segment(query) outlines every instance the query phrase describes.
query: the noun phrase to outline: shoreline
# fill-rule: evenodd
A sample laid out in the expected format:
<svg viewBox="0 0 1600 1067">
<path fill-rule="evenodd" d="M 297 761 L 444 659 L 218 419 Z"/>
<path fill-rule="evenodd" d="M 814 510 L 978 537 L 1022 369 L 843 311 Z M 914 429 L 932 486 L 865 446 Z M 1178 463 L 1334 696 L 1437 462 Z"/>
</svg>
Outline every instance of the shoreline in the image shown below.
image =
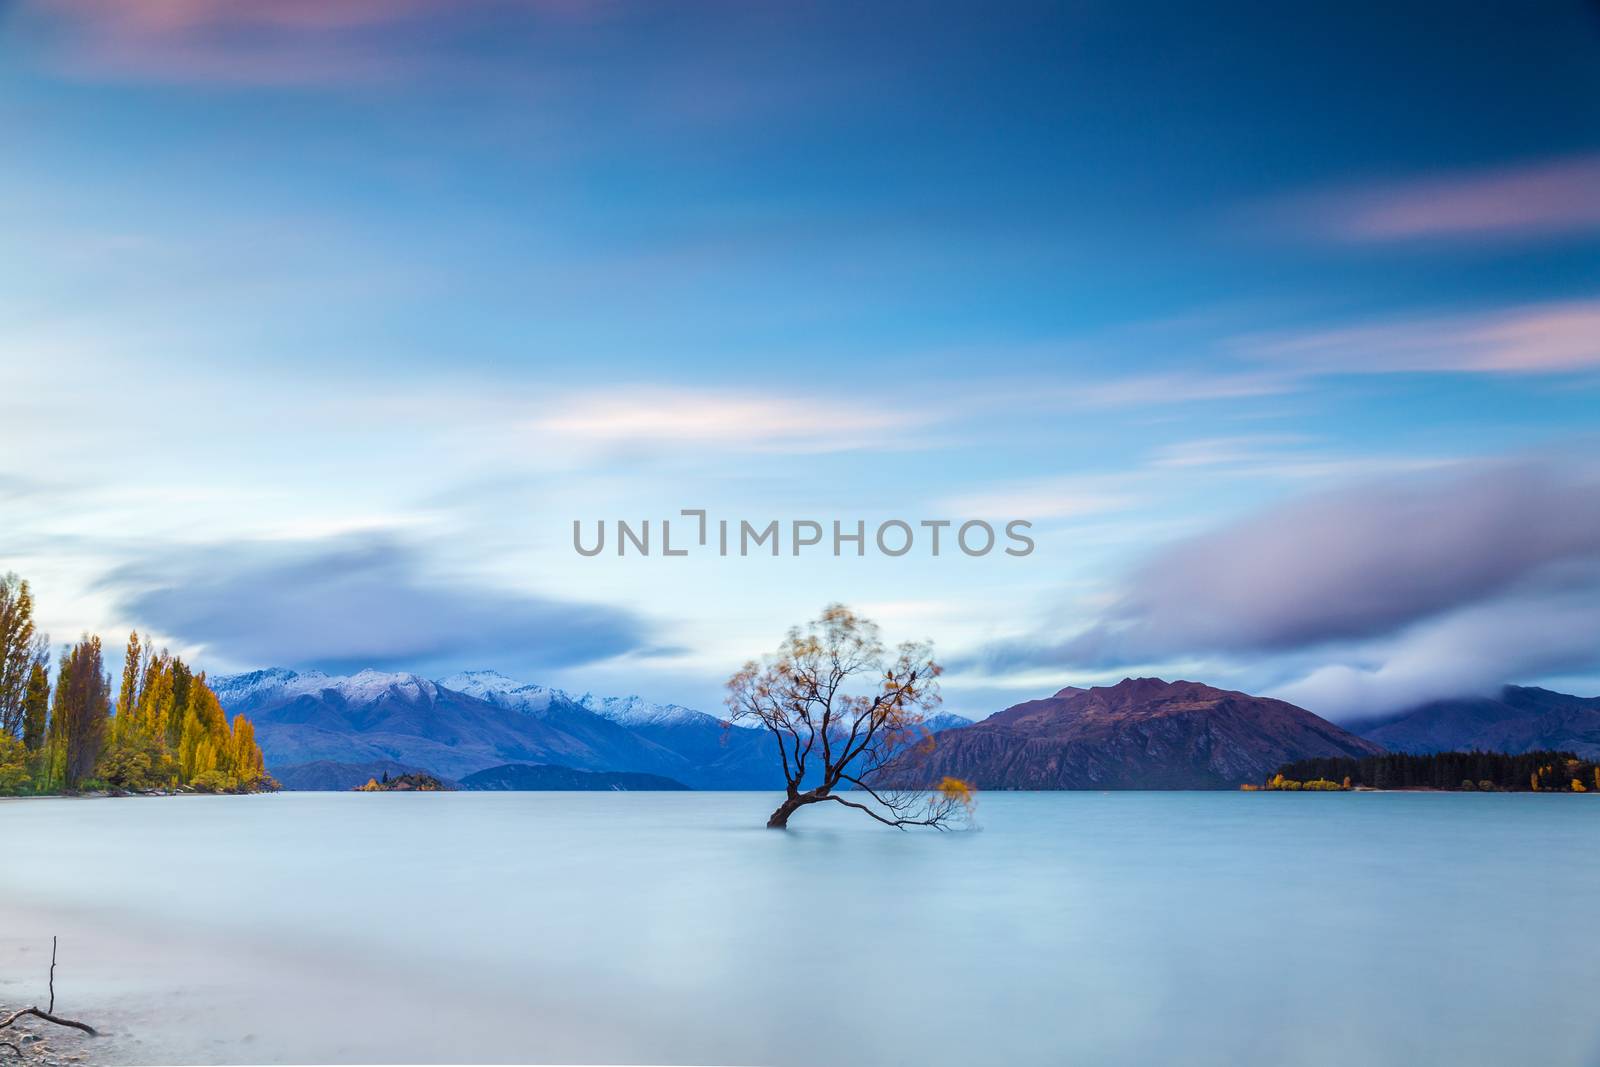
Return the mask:
<svg viewBox="0 0 1600 1067">
<path fill-rule="evenodd" d="M 95 1067 L 108 1061 L 97 1053 L 106 1050 L 103 1045 L 96 1047 L 105 1037 L 92 1037 L 72 1028 L 59 1026 L 36 1018 L 24 1017 L 0 1032 L 0 1046 L 10 1045 L 13 1052 L 8 1055 L 8 1062 L 26 1067 Z M 0 1002 L 0 1020 L 31 1005 Z"/>
</svg>

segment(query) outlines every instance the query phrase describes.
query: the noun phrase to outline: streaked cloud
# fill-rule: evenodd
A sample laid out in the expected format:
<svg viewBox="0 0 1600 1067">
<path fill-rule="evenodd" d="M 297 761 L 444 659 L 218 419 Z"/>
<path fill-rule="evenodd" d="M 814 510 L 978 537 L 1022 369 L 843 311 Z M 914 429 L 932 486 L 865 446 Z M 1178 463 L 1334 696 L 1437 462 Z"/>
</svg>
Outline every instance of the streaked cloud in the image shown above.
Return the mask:
<svg viewBox="0 0 1600 1067">
<path fill-rule="evenodd" d="M 372 82 L 415 72 L 421 53 L 397 39 L 395 31 L 415 24 L 499 9 L 522 9 L 562 20 L 585 18 L 612 5 L 594 0 L 155 0 L 127 3 L 116 0 L 25 0 L 19 12 L 23 19 L 45 29 L 60 65 L 73 74 L 232 85 L 297 86 Z"/>
<path fill-rule="evenodd" d="M 131 623 L 197 649 L 203 661 L 239 667 L 290 665 L 342 670 L 370 667 L 420 670 L 488 663 L 540 669 L 593 662 L 653 648 L 645 622 L 627 610 L 492 587 L 429 569 L 424 551 L 392 534 L 369 534 L 295 541 L 242 541 L 168 551 L 115 569 L 99 582 Z"/>
<path fill-rule="evenodd" d="M 1361 325 L 1241 339 L 1235 346 L 1244 354 L 1300 374 L 1423 372 L 1466 372 L 1512 374 L 1560 373 L 1600 368 L 1600 298 L 1526 305 L 1483 312 L 1414 317 Z"/>
<path fill-rule="evenodd" d="M 1223 401 L 1277 396 L 1296 391 L 1301 386 L 1292 376 L 1267 370 L 1250 369 L 1239 371 L 1226 370 L 1198 371 L 1179 370 L 1167 373 L 1139 374 L 1081 382 L 1056 396 L 1063 406 L 1091 408 L 1127 408 L 1168 405 L 1200 401 Z"/>
<path fill-rule="evenodd" d="M 1333 240 L 1358 243 L 1403 241 L 1430 238 L 1525 238 L 1600 230 L 1600 154 L 1587 154 L 1359 187 L 1315 195 L 1278 207 L 1275 214 L 1305 218 L 1316 232 Z"/>
<path fill-rule="evenodd" d="M 1125 510 L 1137 502 L 1138 496 L 1129 490 L 1127 477 L 1081 476 L 1039 479 L 999 485 L 992 489 L 950 496 L 939 504 L 950 515 L 999 519 L 1027 518 L 1033 520 L 1077 518 Z"/>
<path fill-rule="evenodd" d="M 1153 462 L 1155 467 L 1179 469 L 1243 464 L 1281 459 L 1286 449 L 1306 444 L 1310 439 L 1304 435 L 1290 434 L 1248 435 L 1197 439 L 1165 446 L 1158 450 Z"/>
<path fill-rule="evenodd" d="M 553 412 L 532 418 L 526 425 L 534 432 L 582 444 L 615 445 L 737 446 L 758 451 L 808 453 L 842 451 L 868 447 L 891 448 L 913 446 L 916 433 L 927 428 L 941 417 L 939 413 L 915 407 L 900 411 L 891 405 L 773 391 L 677 388 L 661 386 L 582 391 L 565 397 Z"/>
</svg>

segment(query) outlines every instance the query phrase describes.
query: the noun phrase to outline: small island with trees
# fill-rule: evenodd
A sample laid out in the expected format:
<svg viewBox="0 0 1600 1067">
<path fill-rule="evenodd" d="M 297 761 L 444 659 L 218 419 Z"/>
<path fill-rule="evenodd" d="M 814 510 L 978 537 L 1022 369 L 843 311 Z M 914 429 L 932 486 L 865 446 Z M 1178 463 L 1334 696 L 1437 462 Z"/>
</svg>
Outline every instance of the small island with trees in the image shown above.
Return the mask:
<svg viewBox="0 0 1600 1067">
<path fill-rule="evenodd" d="M 239 714 L 230 721 L 203 673 L 195 674 L 182 659 L 144 643 L 136 631 L 129 636 L 120 683 L 113 702 L 112 678 L 105 671 L 101 637 L 87 634 L 64 651 L 51 686 L 49 638 L 36 630 L 30 584 L 11 573 L 0 578 L 0 795 L 203 793 L 248 793 L 275 789 L 249 719 Z"/>
<path fill-rule="evenodd" d="M 359 792 L 385 792 L 389 791 L 402 792 L 436 792 L 449 791 L 450 787 L 433 775 L 422 772 L 410 772 L 391 777 L 385 770 L 380 777 L 369 778 L 367 782 L 353 789 Z"/>
</svg>

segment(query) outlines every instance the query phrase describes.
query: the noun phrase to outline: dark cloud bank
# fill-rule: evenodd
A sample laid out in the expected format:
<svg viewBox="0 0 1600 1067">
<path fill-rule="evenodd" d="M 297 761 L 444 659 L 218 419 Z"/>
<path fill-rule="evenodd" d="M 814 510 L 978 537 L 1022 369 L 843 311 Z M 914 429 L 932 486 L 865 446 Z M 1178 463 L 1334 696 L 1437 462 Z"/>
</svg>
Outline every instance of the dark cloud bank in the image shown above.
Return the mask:
<svg viewBox="0 0 1600 1067">
<path fill-rule="evenodd" d="M 204 647 L 206 655 L 241 665 L 285 665 L 341 671 L 363 668 L 423 670 L 471 664 L 538 667 L 568 666 L 649 649 L 649 635 L 641 619 L 619 609 L 458 584 L 429 574 L 422 551 L 391 536 L 375 535 L 296 543 L 256 542 L 211 546 L 120 568 L 104 580 L 127 615 L 158 631 Z"/>
<path fill-rule="evenodd" d="M 1434 697 L 1473 692 L 1540 673 L 1590 670 L 1600 665 L 1600 481 L 1593 466 L 1529 461 L 1480 465 L 1425 477 L 1392 480 L 1302 499 L 1163 550 L 1127 577 L 1116 605 L 1083 631 L 1069 637 L 1004 643 L 986 649 L 975 665 L 993 671 L 1044 665 L 1101 670 L 1206 655 L 1234 662 L 1294 664 L 1300 680 L 1279 689 L 1325 713 L 1353 716 Z"/>
</svg>

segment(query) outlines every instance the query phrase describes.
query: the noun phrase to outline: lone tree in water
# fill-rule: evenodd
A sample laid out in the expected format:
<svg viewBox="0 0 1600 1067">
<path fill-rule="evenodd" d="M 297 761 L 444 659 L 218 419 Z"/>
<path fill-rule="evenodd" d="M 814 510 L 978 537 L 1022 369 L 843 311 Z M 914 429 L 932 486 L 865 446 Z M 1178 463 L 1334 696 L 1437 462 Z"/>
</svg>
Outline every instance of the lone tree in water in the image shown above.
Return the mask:
<svg viewBox="0 0 1600 1067">
<path fill-rule="evenodd" d="M 786 783 L 786 797 L 768 820 L 767 827 L 783 829 L 797 809 L 826 801 L 857 809 L 888 825 L 945 827 L 970 807 L 973 792 L 965 783 L 949 778 L 931 791 L 892 788 L 881 781 L 895 756 L 912 746 L 932 742 L 923 716 L 941 703 L 937 680 L 941 670 L 928 643 L 906 642 L 889 654 L 880 639 L 878 626 L 835 603 L 804 628 L 793 628 L 774 655 L 762 662 L 750 661 L 727 681 L 727 702 L 733 722 L 755 720 L 776 739 Z"/>
</svg>

